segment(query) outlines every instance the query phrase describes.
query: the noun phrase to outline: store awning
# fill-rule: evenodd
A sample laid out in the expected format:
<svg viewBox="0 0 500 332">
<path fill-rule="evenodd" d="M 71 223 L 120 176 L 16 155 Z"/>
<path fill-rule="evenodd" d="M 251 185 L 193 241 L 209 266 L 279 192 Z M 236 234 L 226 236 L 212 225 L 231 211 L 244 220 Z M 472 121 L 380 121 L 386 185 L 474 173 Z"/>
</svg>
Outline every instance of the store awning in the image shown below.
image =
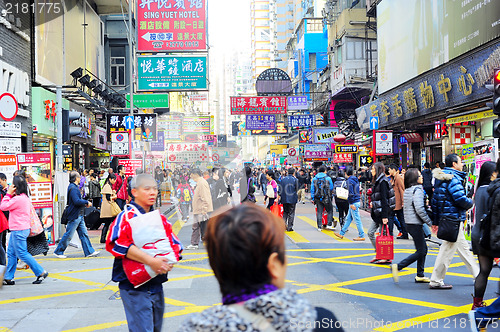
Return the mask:
<svg viewBox="0 0 500 332">
<path fill-rule="evenodd" d="M 422 136 L 418 133 L 407 133 L 401 135 L 410 143 L 414 143 L 423 142 L 423 140 Z"/>
<path fill-rule="evenodd" d="M 490 109 L 482 111 L 450 118 L 446 119 L 446 124 L 449 125 L 459 123 L 472 121 L 476 121 L 487 118 L 496 117 L 496 116 L 491 109 Z"/>
</svg>

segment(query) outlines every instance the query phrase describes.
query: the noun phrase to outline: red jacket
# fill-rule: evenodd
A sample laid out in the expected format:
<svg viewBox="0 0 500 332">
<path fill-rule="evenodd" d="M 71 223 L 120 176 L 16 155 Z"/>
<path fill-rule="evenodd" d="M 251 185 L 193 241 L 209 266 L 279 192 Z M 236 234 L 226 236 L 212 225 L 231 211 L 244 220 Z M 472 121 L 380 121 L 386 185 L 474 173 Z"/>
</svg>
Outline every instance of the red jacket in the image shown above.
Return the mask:
<svg viewBox="0 0 500 332">
<path fill-rule="evenodd" d="M 116 181 L 114 185 L 113 184 L 112 188 L 117 194 L 120 189 L 122 185 L 123 181 L 121 176 L 117 174 Z"/>
</svg>

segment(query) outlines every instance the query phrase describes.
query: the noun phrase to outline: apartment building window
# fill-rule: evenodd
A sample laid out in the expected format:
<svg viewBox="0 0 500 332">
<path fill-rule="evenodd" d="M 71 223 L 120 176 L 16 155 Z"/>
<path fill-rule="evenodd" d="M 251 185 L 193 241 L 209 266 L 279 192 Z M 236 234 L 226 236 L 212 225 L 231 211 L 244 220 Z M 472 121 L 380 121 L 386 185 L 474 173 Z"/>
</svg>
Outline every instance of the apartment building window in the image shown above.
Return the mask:
<svg viewBox="0 0 500 332">
<path fill-rule="evenodd" d="M 348 41 L 346 44 L 346 59 L 349 60 L 363 60 L 365 57 L 365 46 L 364 41 Z"/>
<path fill-rule="evenodd" d="M 311 71 L 315 71 L 316 69 L 316 53 L 309 53 L 309 70 Z"/>
<path fill-rule="evenodd" d="M 125 86 L 125 47 L 110 47 L 111 55 L 110 59 L 111 75 L 111 86 Z"/>
<path fill-rule="evenodd" d="M 314 20 L 310 19 L 308 20 L 307 21 L 307 32 L 309 33 L 318 32 L 322 32 L 323 30 L 322 20 Z"/>
</svg>

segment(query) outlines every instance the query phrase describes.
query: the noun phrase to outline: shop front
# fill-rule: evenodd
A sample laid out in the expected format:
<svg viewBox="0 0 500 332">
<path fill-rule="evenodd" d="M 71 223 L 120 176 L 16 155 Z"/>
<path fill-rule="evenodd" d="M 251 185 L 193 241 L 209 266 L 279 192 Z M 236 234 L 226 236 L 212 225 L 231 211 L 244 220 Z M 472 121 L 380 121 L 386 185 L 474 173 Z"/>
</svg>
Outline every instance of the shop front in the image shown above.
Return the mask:
<svg viewBox="0 0 500 332">
<path fill-rule="evenodd" d="M 96 129 L 95 115 L 89 110 L 81 106 L 71 102 L 69 106 L 71 110 L 83 113 L 80 119 L 73 121 L 71 125 L 80 127 L 81 129 L 79 135 L 71 137 L 69 144 L 68 144 L 71 150 L 69 155 L 64 157 L 64 169 L 73 170 L 87 169 L 91 168 L 91 153 L 95 147 L 95 137 L 94 133 Z"/>
</svg>

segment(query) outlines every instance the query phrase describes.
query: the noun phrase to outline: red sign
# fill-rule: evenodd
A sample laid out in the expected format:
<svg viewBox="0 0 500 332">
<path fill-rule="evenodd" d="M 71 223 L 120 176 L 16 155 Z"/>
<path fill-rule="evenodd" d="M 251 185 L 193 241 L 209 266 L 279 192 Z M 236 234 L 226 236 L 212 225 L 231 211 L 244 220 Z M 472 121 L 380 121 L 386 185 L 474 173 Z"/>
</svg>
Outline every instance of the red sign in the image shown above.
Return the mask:
<svg viewBox="0 0 500 332">
<path fill-rule="evenodd" d="M 352 163 L 353 161 L 353 154 L 349 153 L 338 153 L 333 155 L 333 162 L 336 163 Z"/>
<path fill-rule="evenodd" d="M 45 118 L 49 120 L 52 115 L 53 122 L 55 122 L 56 116 L 56 103 L 52 100 L 46 100 L 44 101 L 45 107 Z M 89 120 L 90 122 L 90 117 Z"/>
<path fill-rule="evenodd" d="M 206 0 L 139 0 L 137 12 L 138 28 L 138 51 L 168 52 L 175 51 L 198 51 L 207 49 L 206 37 L 207 33 L 206 22 Z"/>
<path fill-rule="evenodd" d="M 125 169 L 125 173 L 126 177 L 133 176 L 135 176 L 135 170 L 139 168 L 143 168 L 142 159 L 121 159 L 123 160 L 119 160 L 119 165 L 123 165 Z"/>
<path fill-rule="evenodd" d="M 52 161 L 50 153 L 28 153 L 24 154 L 17 154 L 17 159 L 18 169 L 22 169 L 26 171 L 26 179 L 28 183 L 30 191 L 30 197 L 33 205 L 36 209 L 41 208 L 52 208 L 53 203 L 52 196 Z"/>
<path fill-rule="evenodd" d="M 276 97 L 230 97 L 231 101 L 231 115 L 252 114 L 286 114 L 287 108 L 287 97 L 283 96 Z"/>
</svg>

